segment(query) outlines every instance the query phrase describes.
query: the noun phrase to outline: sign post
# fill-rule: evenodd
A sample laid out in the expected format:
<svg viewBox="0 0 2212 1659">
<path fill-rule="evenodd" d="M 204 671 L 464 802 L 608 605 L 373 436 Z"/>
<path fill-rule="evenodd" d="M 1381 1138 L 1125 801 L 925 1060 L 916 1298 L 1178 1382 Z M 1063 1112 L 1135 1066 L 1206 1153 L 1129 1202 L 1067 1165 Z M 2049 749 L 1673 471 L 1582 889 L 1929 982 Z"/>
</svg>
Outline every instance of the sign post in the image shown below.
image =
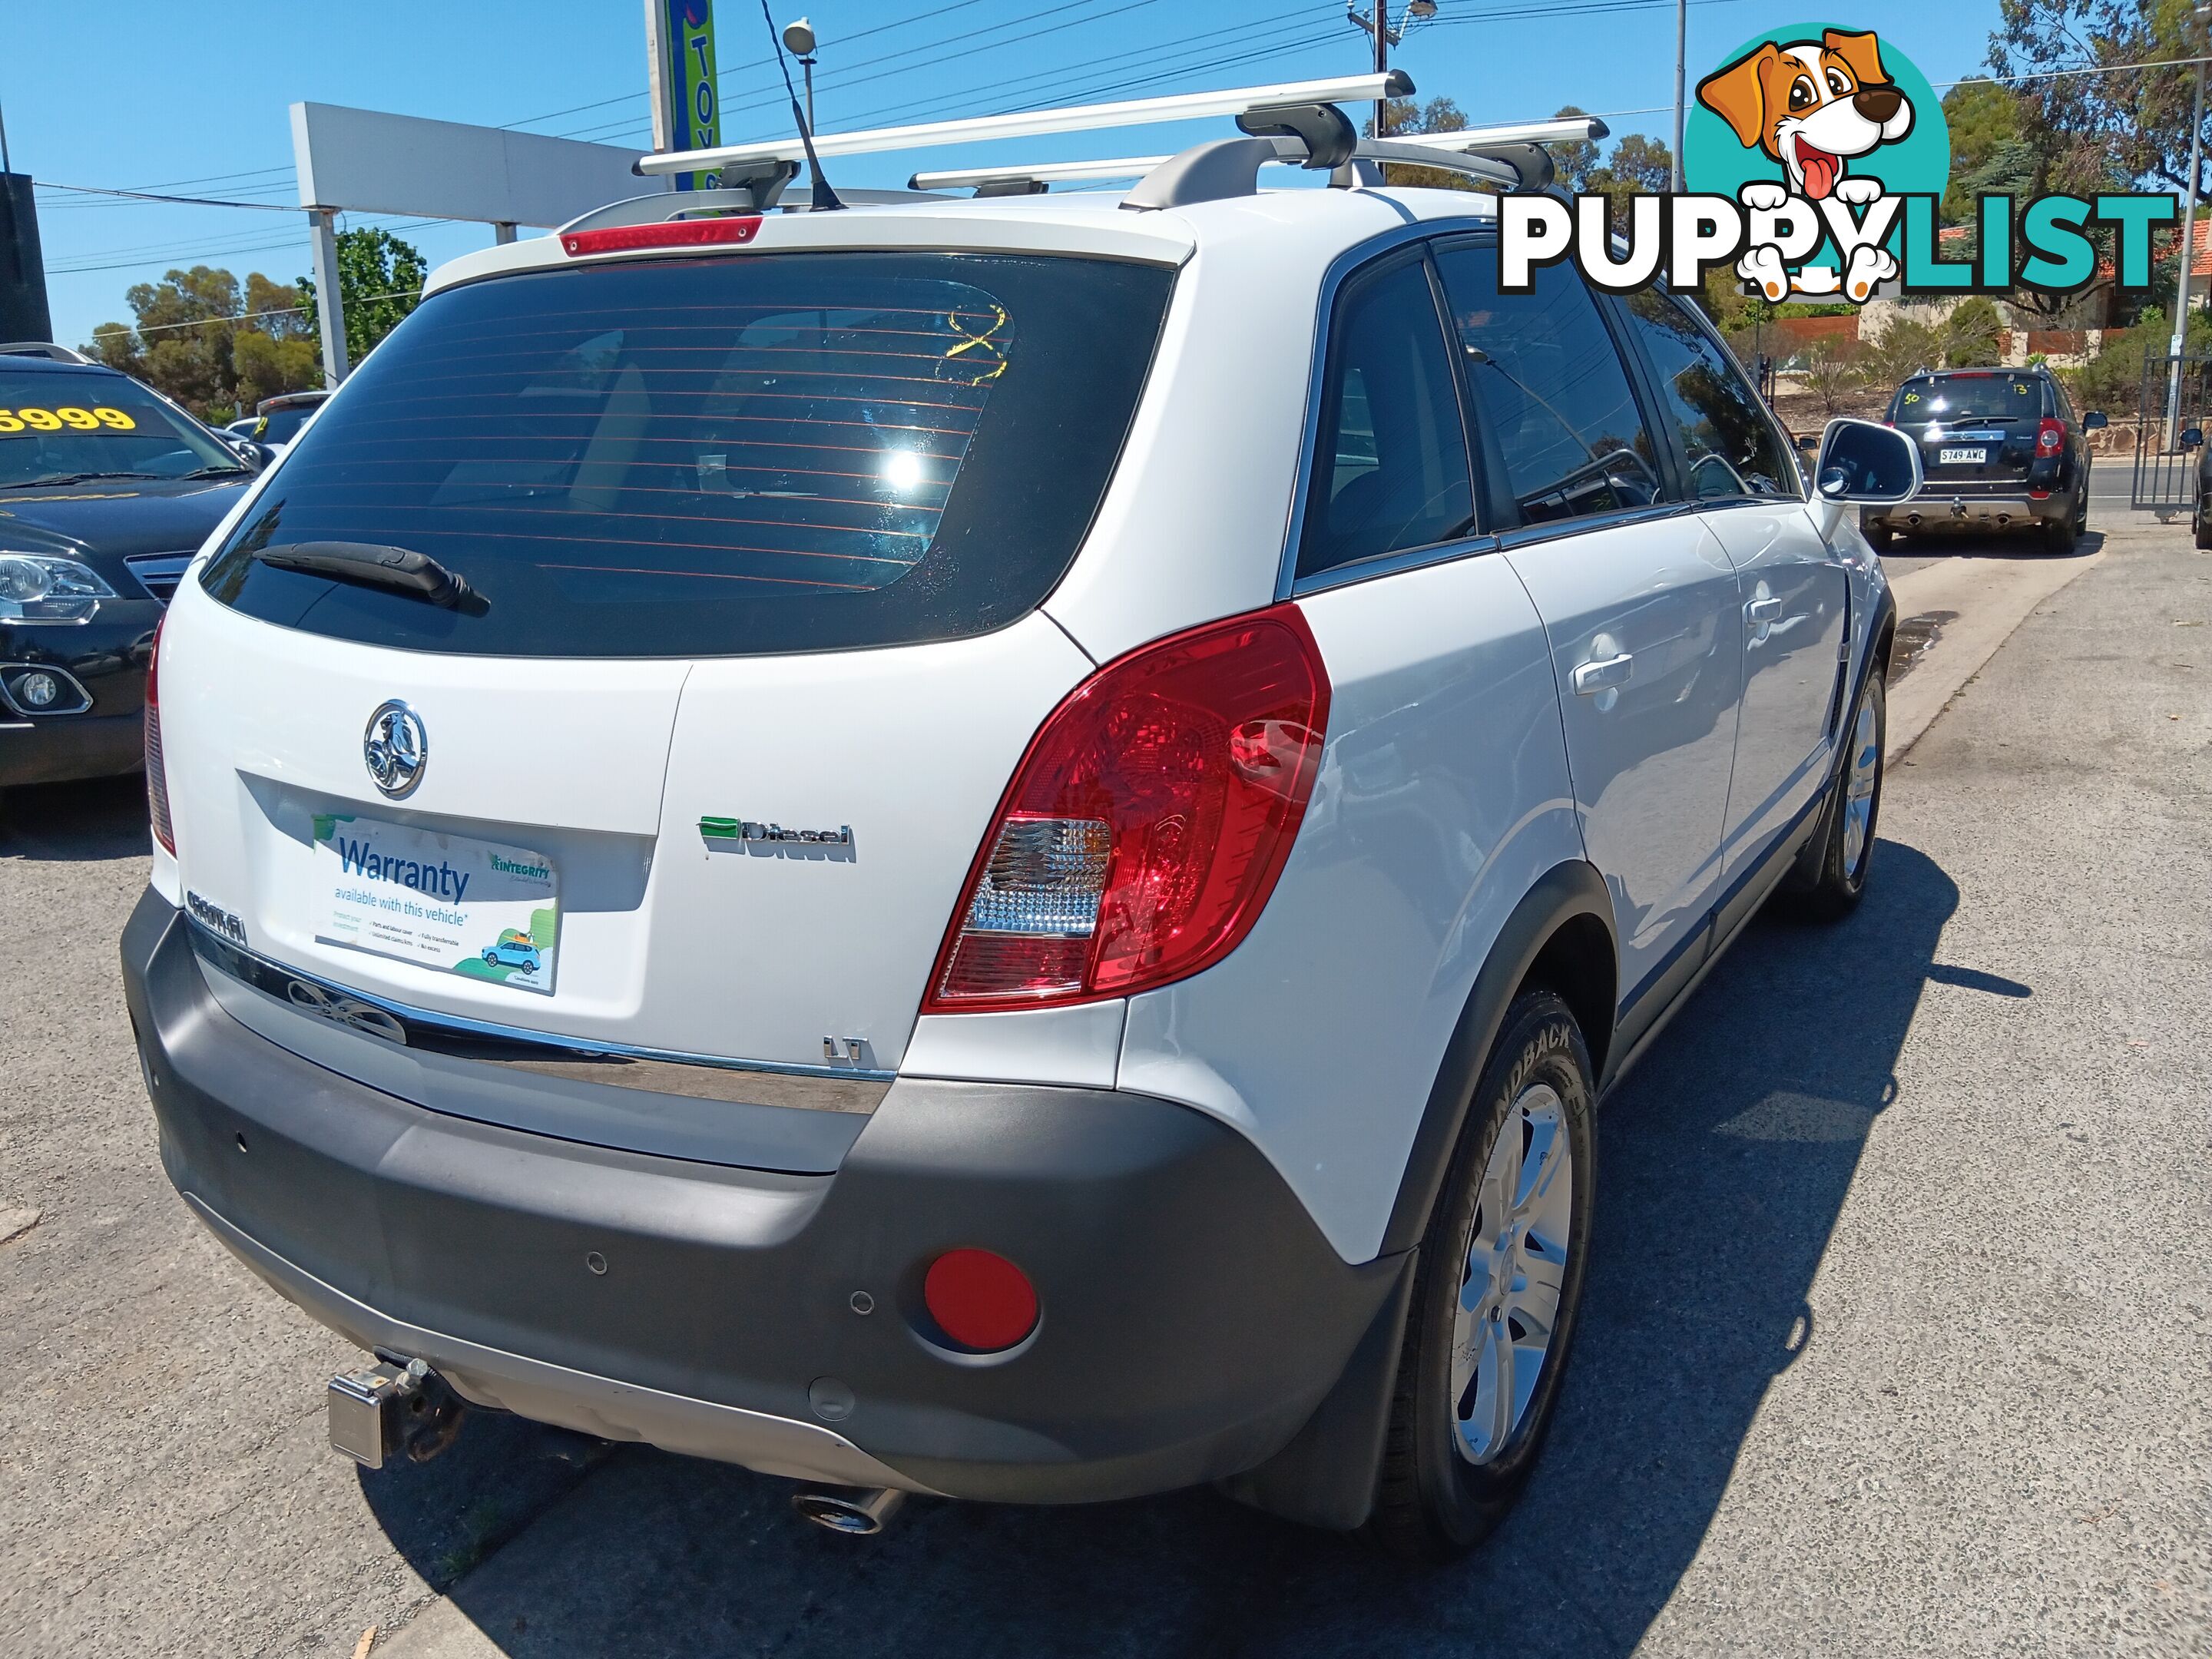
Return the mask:
<svg viewBox="0 0 2212 1659">
<path fill-rule="evenodd" d="M 721 143 L 712 0 L 646 0 L 653 101 L 653 147 L 662 152 L 714 148 Z M 720 179 L 714 173 L 676 174 L 673 185 L 679 191 L 713 187 Z"/>
</svg>

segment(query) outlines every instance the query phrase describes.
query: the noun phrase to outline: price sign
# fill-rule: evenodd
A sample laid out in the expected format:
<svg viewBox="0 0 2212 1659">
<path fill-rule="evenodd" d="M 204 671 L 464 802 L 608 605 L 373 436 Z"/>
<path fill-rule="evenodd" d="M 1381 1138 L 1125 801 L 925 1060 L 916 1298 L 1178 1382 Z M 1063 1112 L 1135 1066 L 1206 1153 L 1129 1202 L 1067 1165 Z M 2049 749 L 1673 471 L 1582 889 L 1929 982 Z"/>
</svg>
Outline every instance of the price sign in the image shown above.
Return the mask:
<svg viewBox="0 0 2212 1659">
<path fill-rule="evenodd" d="M 0 407 L 0 436 L 70 429 L 90 431 L 105 429 L 127 431 L 135 430 L 137 423 L 132 416 L 119 409 L 104 406 L 93 408 L 64 405 L 53 408 L 26 407 L 11 410 Z"/>
</svg>

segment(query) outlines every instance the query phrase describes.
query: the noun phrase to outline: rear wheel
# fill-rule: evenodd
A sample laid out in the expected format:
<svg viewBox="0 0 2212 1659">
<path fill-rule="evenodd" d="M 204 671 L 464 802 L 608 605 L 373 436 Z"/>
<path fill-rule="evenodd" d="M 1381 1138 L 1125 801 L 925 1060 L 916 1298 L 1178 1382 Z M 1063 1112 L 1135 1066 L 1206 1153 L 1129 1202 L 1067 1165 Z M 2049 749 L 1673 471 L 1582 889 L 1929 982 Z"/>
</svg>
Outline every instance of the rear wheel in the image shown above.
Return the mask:
<svg viewBox="0 0 2212 1659">
<path fill-rule="evenodd" d="M 2212 551 L 2212 515 L 2208 514 L 2205 496 L 2200 492 L 2197 497 L 2192 520 L 2194 545 L 2200 550 Z"/>
<path fill-rule="evenodd" d="M 2063 518 L 2045 520 L 2041 527 L 2042 550 L 2047 553 L 2062 555 L 2072 551 L 2077 538 L 2076 514 L 2069 509 Z"/>
<path fill-rule="evenodd" d="M 1531 991 L 1515 1000 L 1481 1078 L 1418 1259 L 1413 1297 L 1386 1436 L 1380 1486 L 1367 1533 L 1390 1553 L 1419 1560 L 1446 1560 L 1477 1545 L 1506 1515 L 1534 1468 L 1555 1406 L 1576 1321 L 1588 1251 L 1595 1160 L 1591 1117 L 1595 1084 L 1583 1037 L 1568 1007 L 1550 991 Z"/>
<path fill-rule="evenodd" d="M 1822 826 L 1800 855 L 1782 890 L 1789 907 L 1812 920 L 1837 921 L 1854 909 L 1863 894 L 1877 828 L 1883 780 L 1886 737 L 1886 688 L 1879 665 L 1870 668 L 1846 730 L 1847 749 Z"/>
<path fill-rule="evenodd" d="M 1886 555 L 1893 550 L 1899 539 L 1896 532 L 1887 526 L 1871 523 L 1863 524 L 1863 533 L 1875 553 Z"/>
</svg>

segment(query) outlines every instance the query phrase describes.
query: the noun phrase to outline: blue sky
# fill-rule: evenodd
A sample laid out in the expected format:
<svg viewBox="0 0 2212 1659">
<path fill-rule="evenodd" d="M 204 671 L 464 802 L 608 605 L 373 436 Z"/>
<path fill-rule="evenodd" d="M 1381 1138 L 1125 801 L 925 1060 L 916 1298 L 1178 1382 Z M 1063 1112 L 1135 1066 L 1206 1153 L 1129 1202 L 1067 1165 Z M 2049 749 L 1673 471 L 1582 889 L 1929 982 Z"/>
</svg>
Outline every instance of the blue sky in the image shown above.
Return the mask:
<svg viewBox="0 0 2212 1659">
<path fill-rule="evenodd" d="M 304 99 L 646 147 L 649 140 L 642 0 L 392 0 L 343 7 L 234 0 L 214 9 L 136 0 L 12 0 L 0 13 L 0 106 L 15 167 L 45 183 L 161 190 L 290 207 L 294 193 L 288 105 Z M 817 111 L 824 131 L 1359 71 L 1370 49 L 1334 0 L 1218 0 L 1205 8 L 1147 0 L 770 0 L 779 25 L 806 9 L 821 40 Z M 1615 132 L 1669 131 L 1674 24 L 1674 0 L 1441 0 L 1439 21 L 1414 30 L 1395 56 L 1425 96 L 1449 93 L 1477 123 L 1542 118 L 1569 101 L 1613 117 Z M 40 205 L 54 319 L 61 340 L 81 342 L 99 321 L 129 319 L 124 291 L 174 266 L 204 263 L 289 280 L 309 268 L 303 216 L 290 213 L 119 201 L 44 190 Z M 1778 0 L 1690 0 L 1692 81 L 1753 33 L 1815 18 L 1881 31 L 1939 84 L 1978 72 L 1997 14 L 1996 0 L 1859 0 L 1832 10 Z M 755 0 L 718 0 L 724 135 L 731 141 L 781 132 L 788 124 Z M 1230 130 L 1225 121 L 933 153 L 929 165 L 1163 150 Z M 437 262 L 489 243 L 489 227 L 363 218 L 392 227 Z M 919 160 L 910 155 L 833 164 L 832 178 L 854 185 L 900 185 Z"/>
</svg>

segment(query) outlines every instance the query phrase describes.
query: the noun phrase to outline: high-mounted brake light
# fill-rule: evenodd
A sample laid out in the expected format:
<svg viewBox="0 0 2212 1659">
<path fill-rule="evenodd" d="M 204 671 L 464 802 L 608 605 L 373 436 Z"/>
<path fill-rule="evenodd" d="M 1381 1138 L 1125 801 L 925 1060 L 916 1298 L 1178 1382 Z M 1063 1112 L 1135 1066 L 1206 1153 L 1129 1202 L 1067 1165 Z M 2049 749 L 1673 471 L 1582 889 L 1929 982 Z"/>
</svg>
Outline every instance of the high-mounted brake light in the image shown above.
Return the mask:
<svg viewBox="0 0 2212 1659">
<path fill-rule="evenodd" d="M 1318 769 L 1331 693 L 1318 648 L 1299 610 L 1286 604 L 1156 641 L 1103 666 L 1066 698 L 1042 726 L 1015 774 L 961 895 L 923 1005 L 931 1012 L 1055 1005 L 1133 994 L 1196 973 L 1227 955 L 1249 931 L 1271 893 L 1295 840 Z"/>
<path fill-rule="evenodd" d="M 560 238 L 566 254 L 575 256 L 651 248 L 693 246 L 749 243 L 757 234 L 763 222 L 760 216 L 756 215 L 615 227 L 566 233 Z"/>
<path fill-rule="evenodd" d="M 176 849 L 167 788 L 158 699 L 158 664 L 161 632 L 166 623 L 166 614 L 156 627 L 149 651 L 144 693 L 143 725 L 144 767 L 152 832 L 163 848 L 174 857 Z"/>
</svg>

